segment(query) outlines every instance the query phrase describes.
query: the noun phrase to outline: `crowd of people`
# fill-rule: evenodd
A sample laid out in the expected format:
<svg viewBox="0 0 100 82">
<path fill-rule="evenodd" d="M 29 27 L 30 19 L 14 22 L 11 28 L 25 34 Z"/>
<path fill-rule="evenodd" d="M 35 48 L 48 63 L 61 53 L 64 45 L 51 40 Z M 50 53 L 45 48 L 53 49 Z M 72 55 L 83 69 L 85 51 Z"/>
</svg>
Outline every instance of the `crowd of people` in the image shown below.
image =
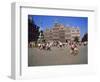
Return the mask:
<svg viewBox="0 0 100 82">
<path fill-rule="evenodd" d="M 59 41 L 52 41 L 52 42 L 38 43 L 37 46 L 40 50 L 47 50 L 51 51 L 52 49 L 52 47 L 63 48 L 64 47 L 65 48 L 69 48 L 71 56 L 72 55 L 77 55 L 79 52 L 79 46 L 84 45 L 84 46 L 87 45 L 87 42 L 81 43 L 83 42 L 77 42 L 71 41 L 63 43 Z M 31 48 L 35 45 L 32 41 L 30 44 L 29 44 Z"/>
<path fill-rule="evenodd" d="M 39 43 L 38 46 L 38 47 L 41 51 L 42 49 L 45 50 L 51 50 L 51 47 L 55 47 L 60 48 L 67 46 L 67 43 L 63 43 L 59 41 L 55 41 L 53 42 L 41 43 L 43 44 Z"/>
</svg>

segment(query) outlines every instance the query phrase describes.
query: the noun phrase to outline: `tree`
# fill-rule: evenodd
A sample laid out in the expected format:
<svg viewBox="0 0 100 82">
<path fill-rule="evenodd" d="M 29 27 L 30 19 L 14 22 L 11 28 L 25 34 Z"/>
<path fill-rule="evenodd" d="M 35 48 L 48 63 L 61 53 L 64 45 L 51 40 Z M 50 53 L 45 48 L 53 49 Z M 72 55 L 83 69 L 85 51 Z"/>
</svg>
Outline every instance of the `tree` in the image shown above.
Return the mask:
<svg viewBox="0 0 100 82">
<path fill-rule="evenodd" d="M 79 42 L 79 38 L 76 36 L 74 39 L 74 40 L 76 43 Z"/>
<path fill-rule="evenodd" d="M 32 41 L 36 43 L 37 43 L 38 37 L 39 39 L 39 33 L 40 35 L 39 29 L 40 27 L 35 24 L 34 20 L 33 20 L 31 15 L 29 15 L 28 18 L 28 42 L 32 42 Z"/>
<path fill-rule="evenodd" d="M 88 41 L 88 35 L 89 34 L 85 33 L 81 41 L 83 42 Z"/>
</svg>

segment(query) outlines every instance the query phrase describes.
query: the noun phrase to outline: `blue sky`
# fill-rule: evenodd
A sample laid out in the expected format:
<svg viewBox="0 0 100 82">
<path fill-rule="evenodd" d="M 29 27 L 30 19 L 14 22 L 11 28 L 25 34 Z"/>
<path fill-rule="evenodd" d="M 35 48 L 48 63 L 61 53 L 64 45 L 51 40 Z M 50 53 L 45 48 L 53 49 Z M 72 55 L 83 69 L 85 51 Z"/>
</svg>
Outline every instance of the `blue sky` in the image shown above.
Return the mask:
<svg viewBox="0 0 100 82">
<path fill-rule="evenodd" d="M 62 24 L 65 26 L 67 25 L 77 27 L 77 25 L 80 29 L 81 37 L 85 34 L 84 33 L 88 32 L 88 18 L 86 17 L 78 17 L 64 16 L 54 16 L 40 15 L 30 15 L 28 16 L 32 16 L 32 20 L 34 20 L 35 24 L 39 26 L 41 30 L 45 30 L 47 28 L 52 28 L 55 22 Z"/>
</svg>

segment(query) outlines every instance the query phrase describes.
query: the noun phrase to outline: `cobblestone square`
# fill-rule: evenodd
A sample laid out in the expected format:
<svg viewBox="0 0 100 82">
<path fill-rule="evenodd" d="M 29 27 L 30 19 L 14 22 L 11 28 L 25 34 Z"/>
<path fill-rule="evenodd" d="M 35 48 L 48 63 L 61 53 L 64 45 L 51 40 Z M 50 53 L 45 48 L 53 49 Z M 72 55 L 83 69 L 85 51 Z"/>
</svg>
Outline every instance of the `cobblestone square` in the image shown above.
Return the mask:
<svg viewBox="0 0 100 82">
<path fill-rule="evenodd" d="M 70 51 L 68 47 L 56 48 L 58 47 L 52 47 L 51 50 L 41 50 L 37 48 L 29 48 L 28 51 L 28 66 L 41 66 L 56 65 L 66 65 L 81 64 L 87 64 L 88 62 L 88 56 L 87 52 L 88 54 L 87 47 L 89 46 L 81 46 L 79 49 L 79 54 L 74 56 L 75 55 L 71 55 L 70 52 Z"/>
</svg>

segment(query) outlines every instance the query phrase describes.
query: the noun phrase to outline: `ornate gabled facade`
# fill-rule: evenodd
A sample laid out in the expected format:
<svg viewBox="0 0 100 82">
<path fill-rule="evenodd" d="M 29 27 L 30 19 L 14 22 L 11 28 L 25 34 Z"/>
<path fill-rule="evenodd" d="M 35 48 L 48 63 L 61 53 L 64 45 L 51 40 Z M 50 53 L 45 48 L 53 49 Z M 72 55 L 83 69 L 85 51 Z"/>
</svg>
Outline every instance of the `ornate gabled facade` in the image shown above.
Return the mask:
<svg viewBox="0 0 100 82">
<path fill-rule="evenodd" d="M 78 37 L 80 41 L 80 29 L 77 27 L 64 26 L 64 25 L 58 23 L 54 23 L 56 24 L 50 29 L 46 29 L 44 32 L 44 37 L 46 41 L 57 41 L 66 42 L 66 40 L 74 40 L 75 37 Z"/>
</svg>

